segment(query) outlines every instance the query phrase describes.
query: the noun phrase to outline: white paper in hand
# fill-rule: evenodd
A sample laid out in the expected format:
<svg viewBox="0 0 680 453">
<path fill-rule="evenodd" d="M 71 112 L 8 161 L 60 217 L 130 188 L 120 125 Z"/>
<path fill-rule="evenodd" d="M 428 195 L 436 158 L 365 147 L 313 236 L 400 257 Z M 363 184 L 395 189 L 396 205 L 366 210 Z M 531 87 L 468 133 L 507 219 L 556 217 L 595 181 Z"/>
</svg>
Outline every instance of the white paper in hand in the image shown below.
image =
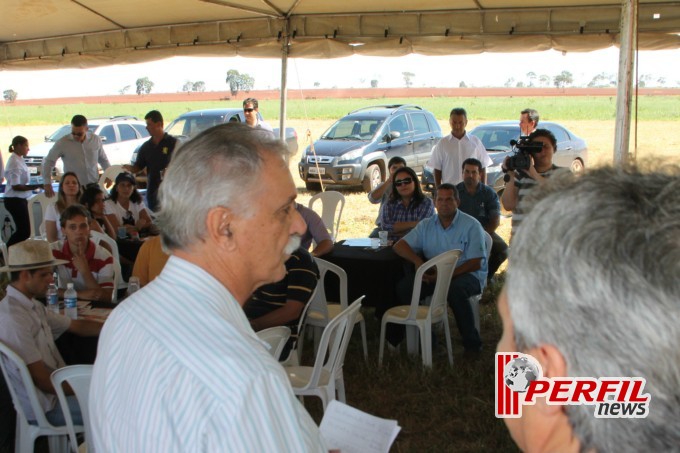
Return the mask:
<svg viewBox="0 0 680 453">
<path fill-rule="evenodd" d="M 338 449 L 343 453 L 387 453 L 401 429 L 396 420 L 389 420 L 373 416 L 336 400 L 329 402 L 320 426 L 320 431 L 329 449 Z"/>
</svg>

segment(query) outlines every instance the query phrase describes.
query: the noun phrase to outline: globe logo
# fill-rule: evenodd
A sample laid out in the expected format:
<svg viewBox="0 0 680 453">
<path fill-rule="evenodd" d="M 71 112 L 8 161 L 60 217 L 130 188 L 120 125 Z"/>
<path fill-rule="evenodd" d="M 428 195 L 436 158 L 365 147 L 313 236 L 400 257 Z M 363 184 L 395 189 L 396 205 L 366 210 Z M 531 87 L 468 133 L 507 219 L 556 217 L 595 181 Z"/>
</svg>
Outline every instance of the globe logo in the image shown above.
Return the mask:
<svg viewBox="0 0 680 453">
<path fill-rule="evenodd" d="M 540 377 L 539 366 L 532 357 L 526 356 L 521 356 L 515 358 L 506 364 L 504 368 L 504 380 L 507 387 L 516 392 L 523 393 L 527 391 L 531 382 L 539 378 Z"/>
</svg>

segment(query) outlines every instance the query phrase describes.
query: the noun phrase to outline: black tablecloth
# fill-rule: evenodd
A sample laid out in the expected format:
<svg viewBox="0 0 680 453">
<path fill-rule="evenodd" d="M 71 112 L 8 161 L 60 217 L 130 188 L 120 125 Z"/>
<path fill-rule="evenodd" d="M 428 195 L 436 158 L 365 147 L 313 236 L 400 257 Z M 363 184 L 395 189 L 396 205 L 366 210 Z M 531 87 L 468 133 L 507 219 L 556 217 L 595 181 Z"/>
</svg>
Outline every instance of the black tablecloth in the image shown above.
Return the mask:
<svg viewBox="0 0 680 453">
<path fill-rule="evenodd" d="M 348 295 L 350 303 L 361 295 L 366 295 L 363 305 L 376 307 L 378 312 L 382 308 L 395 305 L 395 289 L 397 282 L 404 276 L 404 266 L 407 262 L 394 253 L 391 247 L 382 247 L 376 250 L 370 248 L 345 246 L 340 242 L 336 243 L 332 252 L 320 257 L 343 268 L 348 275 Z M 327 281 L 326 286 L 327 291 L 333 293 L 333 289 Z"/>
<path fill-rule="evenodd" d="M 60 337 L 55 340 L 56 345 L 67 365 L 84 364 L 93 364 L 95 361 L 99 337 L 83 337 L 65 331 Z M 90 305 L 94 308 L 102 308 L 113 309 L 117 305 L 106 302 L 96 302 L 92 301 Z"/>
</svg>

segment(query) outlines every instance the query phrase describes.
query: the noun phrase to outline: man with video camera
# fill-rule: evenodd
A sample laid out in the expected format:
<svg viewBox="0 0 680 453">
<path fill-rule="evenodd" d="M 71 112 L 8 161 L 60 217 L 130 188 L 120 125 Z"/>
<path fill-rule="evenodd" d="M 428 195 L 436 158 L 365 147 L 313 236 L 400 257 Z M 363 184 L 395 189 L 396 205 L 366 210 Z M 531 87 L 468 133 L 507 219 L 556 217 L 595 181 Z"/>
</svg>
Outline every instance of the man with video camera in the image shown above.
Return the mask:
<svg viewBox="0 0 680 453">
<path fill-rule="evenodd" d="M 542 183 L 557 171 L 563 171 L 553 164 L 553 157 L 557 147 L 555 136 L 548 129 L 536 129 L 528 138 L 521 138 L 516 146 L 517 152 L 504 160 L 502 167 L 505 177 L 506 184 L 501 199 L 503 205 L 505 209 L 513 212 L 512 223 L 512 234 L 514 235 L 523 218 L 528 213 L 520 205 L 521 200 L 536 186 Z"/>
</svg>

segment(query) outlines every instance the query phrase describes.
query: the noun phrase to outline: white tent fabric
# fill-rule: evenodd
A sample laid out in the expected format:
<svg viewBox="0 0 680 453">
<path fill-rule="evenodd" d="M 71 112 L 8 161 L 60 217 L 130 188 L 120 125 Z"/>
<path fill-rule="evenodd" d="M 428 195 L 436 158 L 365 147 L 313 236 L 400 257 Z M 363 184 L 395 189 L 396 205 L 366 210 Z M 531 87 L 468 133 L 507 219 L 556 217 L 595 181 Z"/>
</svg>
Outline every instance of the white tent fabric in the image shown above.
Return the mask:
<svg viewBox="0 0 680 453">
<path fill-rule="evenodd" d="M 618 44 L 622 4 L 620 0 L 434 0 L 342 0 L 146 0 L 142 2 L 126 0 L 0 0 L 0 69 L 42 69 L 75 67 L 79 68 L 140 62 L 182 55 L 207 56 L 281 57 L 286 42 L 288 56 L 298 58 L 337 58 L 355 54 L 371 56 L 400 56 L 408 54 L 443 55 L 495 52 L 537 51 L 551 49 L 562 51 L 590 51 Z M 640 0 L 638 18 L 638 49 L 680 49 L 680 2 Z"/>
</svg>

